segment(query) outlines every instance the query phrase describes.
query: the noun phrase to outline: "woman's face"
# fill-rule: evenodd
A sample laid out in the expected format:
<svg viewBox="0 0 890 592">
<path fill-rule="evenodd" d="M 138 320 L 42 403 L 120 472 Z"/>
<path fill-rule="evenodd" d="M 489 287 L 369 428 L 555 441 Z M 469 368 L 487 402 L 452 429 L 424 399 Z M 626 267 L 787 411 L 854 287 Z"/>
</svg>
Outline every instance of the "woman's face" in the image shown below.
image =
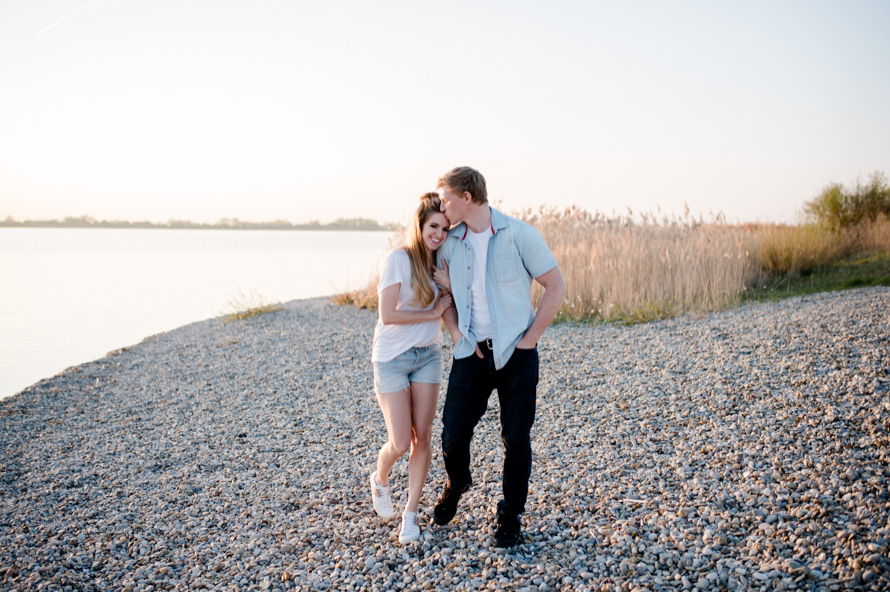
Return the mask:
<svg viewBox="0 0 890 592">
<path fill-rule="evenodd" d="M 448 228 L 448 223 L 444 214 L 436 212 L 430 215 L 426 221 L 421 231 L 422 239 L 425 244 L 430 251 L 436 251 L 441 245 L 445 238 Z"/>
</svg>

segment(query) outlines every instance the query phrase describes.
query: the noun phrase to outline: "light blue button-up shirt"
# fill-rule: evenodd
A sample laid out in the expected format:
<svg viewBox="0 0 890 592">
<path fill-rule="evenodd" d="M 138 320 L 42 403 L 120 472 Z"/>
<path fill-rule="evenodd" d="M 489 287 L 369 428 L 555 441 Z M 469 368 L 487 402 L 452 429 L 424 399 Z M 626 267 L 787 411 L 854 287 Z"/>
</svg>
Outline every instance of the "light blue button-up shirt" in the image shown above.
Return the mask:
<svg viewBox="0 0 890 592">
<path fill-rule="evenodd" d="M 526 223 L 491 208 L 492 236 L 488 244 L 485 282 L 492 332 L 492 346 L 496 370 L 503 368 L 512 355 L 518 342 L 534 320 L 535 314 L 530 295 L 532 281 L 557 266 L 557 262 L 537 229 Z M 472 298 L 473 260 L 470 244 L 465 240 L 468 229 L 464 222 L 450 230 L 445 242 L 438 251 L 439 266 L 442 260 L 448 263 L 454 305 L 457 311 L 459 329 L 462 335 L 454 350 L 455 359 L 465 358 L 474 354 L 477 341 L 470 331 Z"/>
</svg>

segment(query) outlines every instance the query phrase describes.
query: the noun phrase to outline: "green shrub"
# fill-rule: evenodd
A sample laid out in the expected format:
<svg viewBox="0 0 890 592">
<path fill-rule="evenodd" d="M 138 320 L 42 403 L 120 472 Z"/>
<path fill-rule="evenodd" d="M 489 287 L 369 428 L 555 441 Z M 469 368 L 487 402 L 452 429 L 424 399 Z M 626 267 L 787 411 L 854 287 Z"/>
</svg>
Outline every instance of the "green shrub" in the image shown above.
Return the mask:
<svg viewBox="0 0 890 592">
<path fill-rule="evenodd" d="M 804 213 L 814 222 L 824 224 L 834 230 L 852 227 L 866 220 L 873 222 L 880 216 L 890 217 L 890 186 L 882 172 L 875 171 L 864 186 L 857 180 L 855 187 L 849 190 L 837 183 L 829 184 L 816 198 L 804 204 Z"/>
</svg>

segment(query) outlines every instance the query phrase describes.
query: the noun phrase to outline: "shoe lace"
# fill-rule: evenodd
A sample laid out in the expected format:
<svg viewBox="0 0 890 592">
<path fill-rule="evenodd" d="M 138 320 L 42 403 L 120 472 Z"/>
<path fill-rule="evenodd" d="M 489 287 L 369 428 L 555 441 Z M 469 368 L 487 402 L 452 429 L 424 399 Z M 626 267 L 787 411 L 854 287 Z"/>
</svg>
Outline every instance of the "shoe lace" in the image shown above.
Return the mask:
<svg viewBox="0 0 890 592">
<path fill-rule="evenodd" d="M 379 485 L 375 480 L 373 484 L 374 489 L 376 497 L 383 497 L 387 493 L 389 488 Z"/>
</svg>

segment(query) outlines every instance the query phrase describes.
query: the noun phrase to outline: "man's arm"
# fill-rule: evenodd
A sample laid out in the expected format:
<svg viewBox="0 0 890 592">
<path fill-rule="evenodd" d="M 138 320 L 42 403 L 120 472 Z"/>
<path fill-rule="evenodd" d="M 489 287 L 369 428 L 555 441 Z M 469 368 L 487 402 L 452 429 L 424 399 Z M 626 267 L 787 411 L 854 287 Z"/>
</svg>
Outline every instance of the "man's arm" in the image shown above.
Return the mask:
<svg viewBox="0 0 890 592">
<path fill-rule="evenodd" d="M 558 266 L 534 279 L 543 286 L 544 292 L 532 324 L 516 345 L 518 349 L 531 349 L 535 347 L 541 336 L 550 324 L 556 315 L 565 298 L 566 290 L 564 278 Z"/>
</svg>

